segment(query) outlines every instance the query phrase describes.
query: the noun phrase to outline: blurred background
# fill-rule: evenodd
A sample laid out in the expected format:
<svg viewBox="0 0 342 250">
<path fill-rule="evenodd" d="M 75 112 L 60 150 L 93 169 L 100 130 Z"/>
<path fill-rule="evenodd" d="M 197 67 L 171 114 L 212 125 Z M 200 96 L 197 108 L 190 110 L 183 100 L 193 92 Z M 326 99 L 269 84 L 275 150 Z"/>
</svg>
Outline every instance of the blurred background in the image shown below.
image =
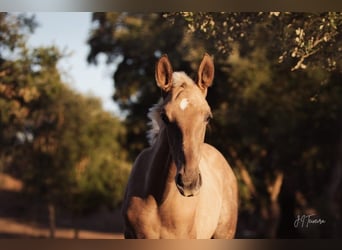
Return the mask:
<svg viewBox="0 0 342 250">
<path fill-rule="evenodd" d="M 148 146 L 146 138 L 148 108 L 158 101 L 161 94 L 154 81 L 154 64 L 162 54 L 167 53 L 175 70 L 183 70 L 193 77 L 205 52 L 213 56 L 215 64 L 215 79 L 207 97 L 214 116 L 206 135 L 206 141 L 219 149 L 231 165 L 239 181 L 240 206 L 236 238 L 340 238 L 342 234 L 342 196 L 341 192 L 342 168 L 342 35 L 342 14 L 333 12 L 313 14 L 309 13 L 268 12 L 256 13 L 197 13 L 187 12 L 165 13 L 0 13 L 0 238 L 122 238 L 122 221 L 119 212 L 124 190 L 132 163 L 140 151 Z"/>
</svg>

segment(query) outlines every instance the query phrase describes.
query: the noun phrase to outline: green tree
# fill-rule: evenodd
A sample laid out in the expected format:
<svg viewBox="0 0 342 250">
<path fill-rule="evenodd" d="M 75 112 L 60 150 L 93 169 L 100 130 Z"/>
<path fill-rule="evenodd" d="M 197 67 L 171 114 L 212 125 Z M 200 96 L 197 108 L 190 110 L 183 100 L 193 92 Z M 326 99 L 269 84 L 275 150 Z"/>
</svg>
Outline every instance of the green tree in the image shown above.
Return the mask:
<svg viewBox="0 0 342 250">
<path fill-rule="evenodd" d="M 67 193 L 64 193 L 60 202 L 70 209 L 73 215 L 76 229 L 78 218 L 94 211 L 104 206 L 110 209 L 116 208 L 121 201 L 128 176 L 129 168 L 126 160 L 127 154 L 121 145 L 124 139 L 125 131 L 119 120 L 107 112 L 103 111 L 99 100 L 89 97 L 85 97 L 66 90 L 59 105 L 59 112 L 63 114 L 63 122 L 61 126 L 57 131 L 59 144 L 55 156 L 57 166 L 64 164 L 72 167 L 69 173 L 71 182 Z"/>
<path fill-rule="evenodd" d="M 215 81 L 207 97 L 215 115 L 206 139 L 220 150 L 232 164 L 239 179 L 241 200 L 239 226 L 239 237 L 245 237 L 244 228 L 253 233 L 252 237 L 337 237 L 341 231 L 341 197 L 338 193 L 341 183 L 341 150 L 342 146 L 341 121 L 341 53 L 335 53 L 341 50 L 341 13 L 236 13 L 201 13 L 181 12 L 158 14 L 107 13 L 93 13 L 93 22 L 97 24 L 92 31 L 89 41 L 90 48 L 89 61 L 94 63 L 98 53 L 106 53 L 109 63 L 118 57 L 118 70 L 113 74 L 115 92 L 114 98 L 128 114 L 125 121 L 128 126 L 128 145 L 132 159 L 146 145 L 144 136 L 146 129 L 146 111 L 158 98 L 159 93 L 154 86 L 154 63 L 161 53 L 168 53 L 177 70 L 181 69 L 189 73 L 196 71 L 196 63 L 206 50 L 215 57 Z M 292 227 L 296 214 L 313 213 L 335 222 L 307 231 Z"/>
<path fill-rule="evenodd" d="M 30 200 L 42 202 L 47 205 L 49 213 L 51 237 L 54 237 L 55 219 L 56 208 L 64 207 L 70 209 L 75 217 L 80 216 L 95 210 L 102 206 L 113 208 L 117 206 L 121 201 L 128 174 L 127 153 L 122 146 L 125 139 L 125 130 L 119 119 L 102 110 L 100 101 L 93 97 L 86 97 L 76 93 L 68 87 L 61 79 L 61 75 L 57 68 L 57 64 L 63 56 L 56 47 L 45 47 L 30 49 L 26 48 L 26 39 L 25 26 L 21 26 L 20 16 L 7 14 L 0 17 L 4 31 L 2 46 L 7 46 L 7 52 L 2 54 L 2 61 L 0 65 L 0 119 L 1 157 L 7 161 L 2 163 L 3 170 L 15 175 L 24 181 L 24 194 Z"/>
<path fill-rule="evenodd" d="M 25 35 L 33 31 L 36 24 L 33 17 L 22 15 L 15 17 L 6 13 L 0 13 L 0 96 L 0 163 L 0 171 L 3 171 L 13 157 L 11 144 L 12 145 L 17 131 L 21 130 L 23 121 L 27 116 L 29 112 L 29 106 L 32 101 L 37 98 L 37 92 L 35 88 L 31 86 L 24 86 L 17 81 L 17 76 L 13 73 L 26 70 L 12 60 L 7 60 L 8 55 L 15 53 L 16 49 L 22 47 Z"/>
<path fill-rule="evenodd" d="M 340 130 L 341 126 L 341 89 L 338 83 L 341 78 L 341 54 L 336 52 L 341 50 L 341 13 L 274 13 L 172 13 L 170 17 L 185 20 L 190 30 L 197 36 L 210 40 L 216 47 L 216 54 L 220 59 L 229 52 L 228 61 L 232 68 L 229 72 L 229 78 L 235 97 L 228 98 L 229 110 L 223 111 L 222 116 L 237 117 L 235 125 L 228 121 L 220 128 L 233 126 L 234 132 L 229 138 L 239 135 L 246 143 L 233 142 L 234 156 L 240 155 L 247 169 L 254 178 L 244 177 L 244 182 L 249 185 L 248 192 L 256 194 L 255 190 L 267 190 L 269 197 L 265 196 L 269 201 L 264 203 L 271 209 L 266 217 L 271 217 L 276 214 L 279 220 L 281 206 L 283 219 L 279 222 L 282 233 L 293 230 L 290 219 L 296 209 L 301 210 L 304 206 L 311 207 L 317 213 L 337 223 L 322 228 L 321 232 L 309 232 L 313 235 L 337 237 L 342 222 L 338 219 L 341 212 L 338 188 L 341 184 L 341 161 L 340 152 L 342 143 Z M 278 182 L 282 191 L 279 204 L 272 192 Z M 266 180 L 263 186 L 259 186 L 260 180 Z M 327 198 L 325 204 L 321 203 L 323 197 Z M 269 235 L 275 236 L 275 228 Z M 259 204 L 262 200 L 258 194 L 257 197 Z M 274 181 L 268 180 L 274 176 Z"/>
<path fill-rule="evenodd" d="M 218 53 L 228 55 L 234 49 L 234 44 L 238 43 L 241 47 L 242 53 L 249 53 L 257 46 L 267 43 L 268 53 L 269 58 L 279 63 L 286 63 L 290 65 L 292 70 L 301 69 L 305 69 L 308 65 L 317 65 L 332 70 L 336 68 L 337 61 L 341 60 L 341 54 L 336 52 L 341 48 L 341 35 L 339 31 L 342 25 L 342 13 L 336 12 L 312 13 L 270 12 L 240 13 L 233 12 L 229 13 L 206 13 L 180 12 L 178 13 L 171 13 L 167 15 L 170 19 L 175 20 L 180 19 L 186 23 L 190 31 L 201 37 L 208 39 L 213 43 Z"/>
</svg>

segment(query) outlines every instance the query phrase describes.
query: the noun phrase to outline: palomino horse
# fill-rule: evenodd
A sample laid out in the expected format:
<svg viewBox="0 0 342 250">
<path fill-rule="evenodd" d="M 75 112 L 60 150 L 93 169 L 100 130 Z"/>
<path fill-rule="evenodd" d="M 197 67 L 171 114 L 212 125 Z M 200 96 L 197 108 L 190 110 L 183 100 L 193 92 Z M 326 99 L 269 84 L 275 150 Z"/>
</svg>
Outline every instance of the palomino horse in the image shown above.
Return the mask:
<svg viewBox="0 0 342 250">
<path fill-rule="evenodd" d="M 172 67 L 166 55 L 162 56 L 157 63 L 155 74 L 157 85 L 162 89 L 163 99 L 150 110 L 149 116 L 151 120 L 152 128 L 149 134 L 151 146 L 140 153 L 135 162 L 128 183 L 122 209 L 125 222 L 125 238 L 233 238 L 236 230 L 238 202 L 237 183 L 233 172 L 225 159 L 219 151 L 204 142 L 205 133 L 207 124 L 212 116 L 210 108 L 205 99 L 208 87 L 212 84 L 214 73 L 214 67 L 212 59 L 206 54 L 201 62 L 198 73 L 198 79 L 196 83 L 183 72 L 173 72 Z"/>
</svg>

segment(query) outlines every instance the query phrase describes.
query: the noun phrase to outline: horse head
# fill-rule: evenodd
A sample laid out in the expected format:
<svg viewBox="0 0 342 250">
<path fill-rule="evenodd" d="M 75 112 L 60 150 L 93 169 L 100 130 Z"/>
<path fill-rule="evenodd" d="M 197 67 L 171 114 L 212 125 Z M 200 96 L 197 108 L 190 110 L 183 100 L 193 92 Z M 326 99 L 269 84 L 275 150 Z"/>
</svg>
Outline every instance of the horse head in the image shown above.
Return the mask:
<svg viewBox="0 0 342 250">
<path fill-rule="evenodd" d="M 159 112 L 160 118 L 167 133 L 168 142 L 171 154 L 177 169 L 175 180 L 176 185 L 179 191 L 182 195 L 187 197 L 196 195 L 199 191 L 202 184 L 202 178 L 199 168 L 201 147 L 204 142 L 206 127 L 212 116 L 210 108 L 206 100 L 207 88 L 212 85 L 214 74 L 214 65 L 210 56 L 205 54 L 200 64 L 197 75 L 197 81 L 193 80 L 183 72 L 173 72 L 171 64 L 166 54 L 160 58 L 157 63 L 155 72 L 155 76 L 157 84 L 162 90 L 163 94 L 163 102 Z"/>
</svg>

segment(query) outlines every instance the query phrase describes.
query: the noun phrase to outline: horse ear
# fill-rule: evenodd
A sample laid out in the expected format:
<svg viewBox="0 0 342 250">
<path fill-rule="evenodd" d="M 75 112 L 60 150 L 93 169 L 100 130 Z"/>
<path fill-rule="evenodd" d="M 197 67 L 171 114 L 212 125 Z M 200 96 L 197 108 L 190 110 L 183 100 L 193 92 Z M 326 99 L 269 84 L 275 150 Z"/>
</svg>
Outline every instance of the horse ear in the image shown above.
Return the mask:
<svg viewBox="0 0 342 250">
<path fill-rule="evenodd" d="M 214 76 L 214 64 L 212 58 L 206 53 L 203 58 L 201 63 L 199 67 L 198 74 L 198 79 L 197 84 L 204 94 L 206 94 L 207 90 L 207 88 L 211 86 Z"/>
<path fill-rule="evenodd" d="M 164 92 L 168 92 L 171 88 L 172 84 L 172 78 L 173 70 L 170 62 L 167 56 L 168 55 L 163 55 L 158 61 L 156 65 L 155 73 L 155 77 L 157 84 Z"/>
</svg>

